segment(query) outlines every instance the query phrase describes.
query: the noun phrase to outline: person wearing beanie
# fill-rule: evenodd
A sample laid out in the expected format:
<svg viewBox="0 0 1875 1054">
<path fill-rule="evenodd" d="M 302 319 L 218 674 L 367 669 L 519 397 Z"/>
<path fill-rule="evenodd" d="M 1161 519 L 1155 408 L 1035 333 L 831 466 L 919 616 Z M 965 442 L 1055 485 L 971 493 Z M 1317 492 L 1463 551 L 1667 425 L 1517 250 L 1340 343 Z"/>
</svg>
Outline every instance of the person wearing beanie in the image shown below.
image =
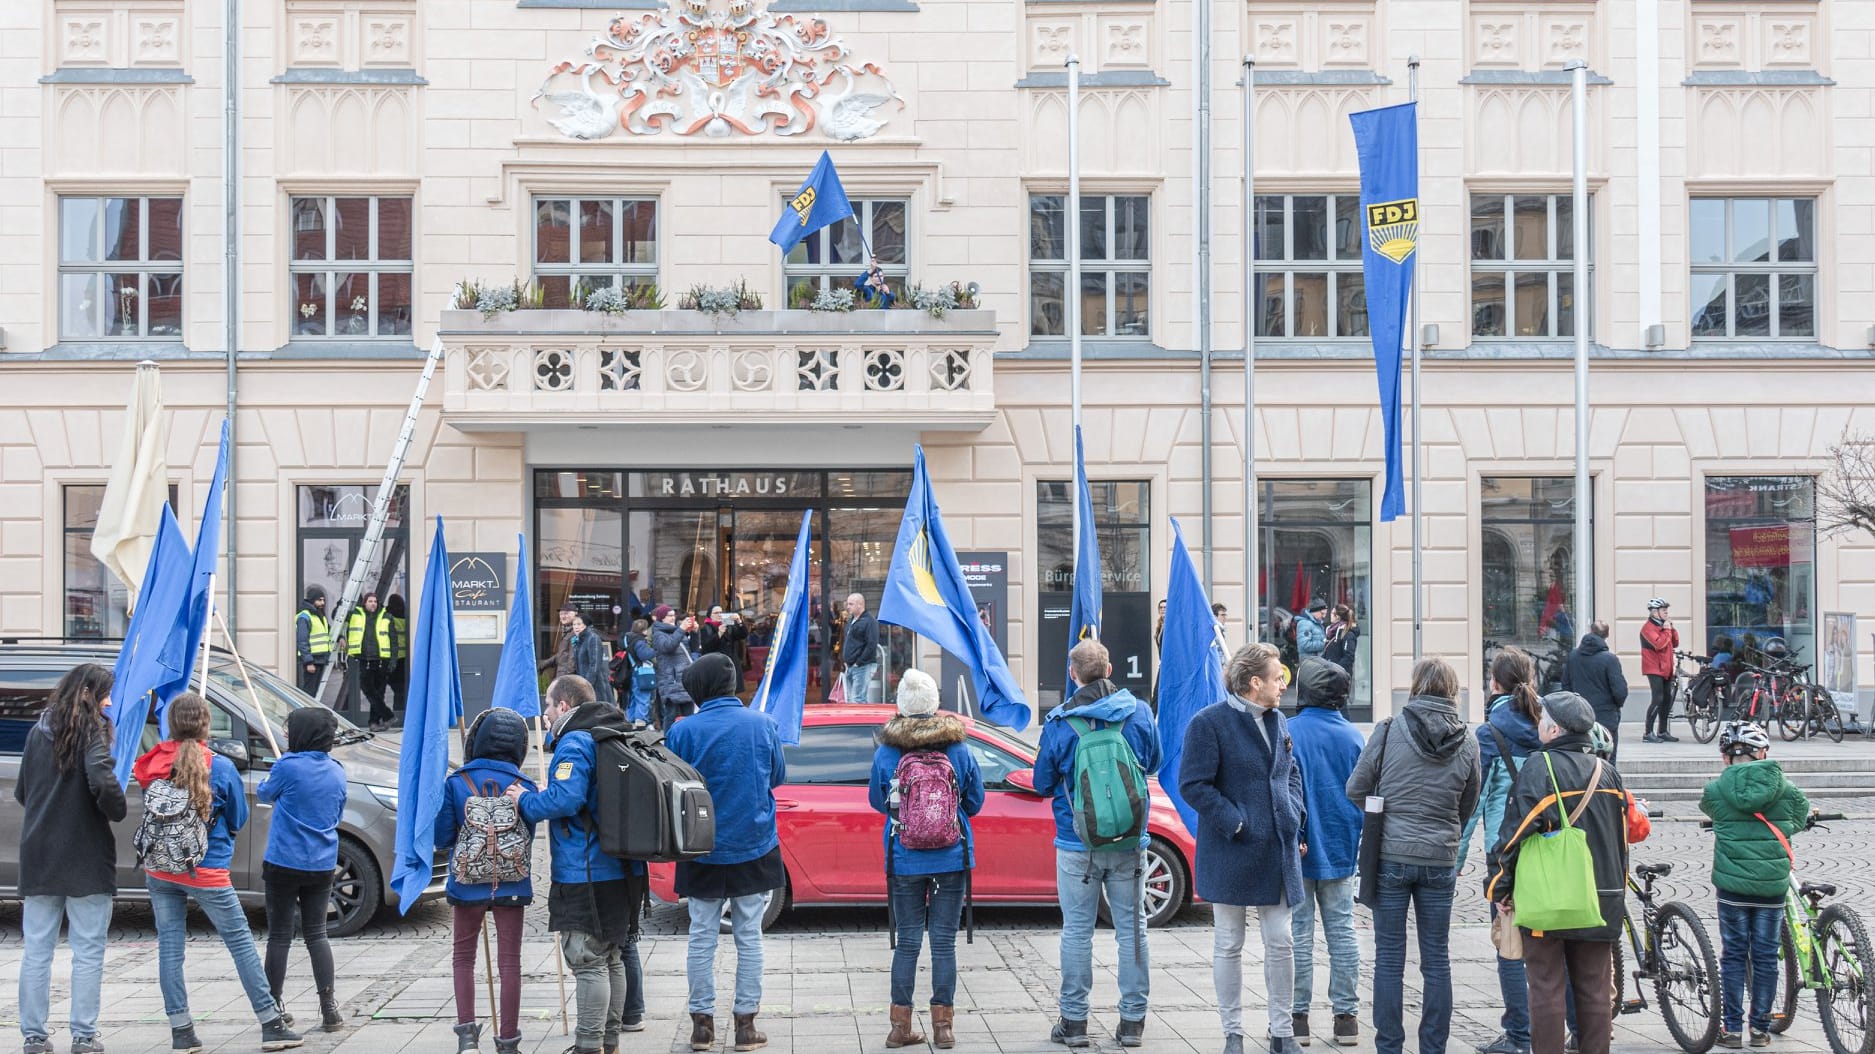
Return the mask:
<svg viewBox="0 0 1875 1054">
<path fill-rule="evenodd" d="M 897 931 L 891 975 L 891 1028 L 885 1045 L 895 1048 L 926 1042 L 916 1027 L 912 1002 L 921 946 L 927 930 L 930 934 L 932 985 L 930 1016 L 934 1045 L 944 1050 L 954 1046 L 954 1004 L 957 972 L 956 937 L 974 863 L 970 820 L 984 805 L 985 788 L 977 761 L 967 745 L 968 732 L 962 717 L 938 711 L 938 686 L 930 676 L 914 668 L 903 673 L 897 692 L 897 715 L 885 724 L 878 735 L 869 784 L 870 806 L 887 817 L 884 834 L 890 904 Z M 942 842 L 955 835 L 951 844 L 912 848 L 900 837 L 908 820 L 916 826 L 915 840 Z M 917 801 L 937 802 L 939 812 L 954 801 L 954 817 L 935 817 L 918 811 Z M 951 830 L 941 838 L 930 839 L 929 829 L 948 825 Z"/>
<path fill-rule="evenodd" d="M 481 1026 L 476 1009 L 476 950 L 487 916 L 493 916 L 496 944 L 496 968 L 501 980 L 496 1041 L 496 1054 L 514 1054 L 522 1041 L 518 1025 L 521 990 L 521 959 L 524 913 L 533 898 L 531 878 L 501 883 L 468 883 L 461 881 L 451 867 L 444 891 L 452 909 L 452 961 L 459 1049 L 479 1049 Z M 435 825 L 436 851 L 452 855 L 464 823 L 469 798 L 502 796 L 517 784 L 524 793 L 538 789 L 520 770 L 528 750 L 529 734 L 525 720 L 513 710 L 492 706 L 473 721 L 466 735 L 468 744 L 464 764 L 445 779 L 442 802 Z M 537 825 L 523 821 L 531 844 Z"/>
<path fill-rule="evenodd" d="M 294 626 L 299 688 L 308 695 L 316 695 L 324 669 L 330 662 L 333 642 L 327 607 L 327 595 L 323 586 L 309 585 L 295 615 Z"/>
<path fill-rule="evenodd" d="M 1613 986 L 1611 944 L 1619 939 L 1628 862 L 1628 797 L 1615 766 L 1592 752 L 1591 732 L 1597 724 L 1596 708 L 1578 693 L 1560 690 L 1543 697 L 1538 732 L 1544 746 L 1525 760 L 1518 773 L 1488 865 L 1487 896 L 1502 911 L 1514 911 L 1516 866 L 1520 847 L 1530 839 L 1561 828 L 1560 810 L 1568 810 L 1570 824 L 1585 831 L 1600 899 L 1602 925 L 1578 929 L 1534 933 L 1524 927 L 1524 961 L 1530 1004 L 1530 1040 L 1534 1054 L 1563 1054 L 1566 1031 L 1565 993 L 1572 990 L 1580 1054 L 1608 1054 L 1611 1042 Z"/>
<path fill-rule="evenodd" d="M 1301 859 L 1302 894 L 1291 915 L 1295 967 L 1292 1023 L 1297 1040 L 1306 1044 L 1311 1033 L 1308 1017 L 1313 994 L 1315 912 L 1319 908 L 1330 961 L 1328 992 L 1333 1016 L 1333 1039 L 1340 1046 L 1354 1046 L 1358 1041 L 1358 990 L 1360 950 L 1353 923 L 1358 847 L 1362 824 L 1361 809 L 1349 800 L 1344 790 L 1364 747 L 1364 736 L 1344 715 L 1350 684 L 1348 671 L 1330 659 L 1312 655 L 1301 660 L 1297 676 L 1299 712 L 1287 723 L 1304 791 L 1304 842 L 1310 849 Z"/>
<path fill-rule="evenodd" d="M 683 688 L 688 698 L 700 701 L 696 713 L 670 727 L 668 748 L 695 768 L 707 783 L 716 812 L 714 851 L 700 858 L 676 864 L 675 894 L 688 899 L 689 926 L 688 975 L 692 1050 L 705 1051 L 715 1047 L 715 960 L 724 909 L 729 910 L 737 957 L 734 994 L 735 1050 L 748 1052 L 767 1043 L 755 1022 L 762 998 L 764 957 L 762 923 L 770 892 L 782 889 L 787 877 L 780 853 L 773 790 L 786 779 L 779 726 L 768 714 L 748 709 L 735 694 L 741 677 L 729 656 L 715 653 L 701 656 L 682 673 Z"/>
<path fill-rule="evenodd" d="M 695 620 L 691 617 L 680 618 L 675 609 L 668 605 L 659 605 L 654 611 L 650 631 L 650 639 L 656 658 L 656 685 L 653 701 L 653 723 L 668 733 L 678 718 L 687 716 L 695 710 L 696 701 L 685 687 L 685 674 L 698 654 Z"/>
<path fill-rule="evenodd" d="M 334 962 L 327 934 L 327 921 L 338 848 L 337 830 L 347 799 L 345 770 L 329 753 L 337 739 L 338 717 L 332 710 L 316 705 L 295 709 L 285 720 L 288 752 L 279 758 L 255 792 L 259 801 L 273 805 L 263 868 L 268 937 L 264 965 L 269 987 L 289 1026 L 293 1023 L 282 999 L 295 925 L 301 930 L 313 972 L 324 1031 L 333 1032 L 344 1027 L 335 995 Z"/>
</svg>

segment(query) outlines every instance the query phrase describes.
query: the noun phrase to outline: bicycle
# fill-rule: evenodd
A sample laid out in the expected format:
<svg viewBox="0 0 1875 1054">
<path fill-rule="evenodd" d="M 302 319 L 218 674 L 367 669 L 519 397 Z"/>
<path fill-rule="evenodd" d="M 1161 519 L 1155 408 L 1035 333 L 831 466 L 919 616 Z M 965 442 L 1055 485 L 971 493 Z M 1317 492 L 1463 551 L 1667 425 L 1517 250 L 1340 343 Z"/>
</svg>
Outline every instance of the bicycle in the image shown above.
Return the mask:
<svg viewBox="0 0 1875 1054">
<path fill-rule="evenodd" d="M 1686 1054 L 1704 1054 L 1714 1046 L 1720 1030 L 1720 992 L 1718 966 L 1710 937 L 1695 911 L 1678 900 L 1656 906 L 1655 881 L 1673 872 L 1673 864 L 1641 864 L 1627 878 L 1627 888 L 1641 902 L 1642 912 L 1639 928 L 1624 901 L 1622 927 L 1634 957 L 1637 999 L 1624 999 L 1624 950 L 1618 937 L 1613 946 L 1614 1011 L 1617 1015 L 1636 1013 L 1647 1009 L 1647 1001 L 1639 992 L 1642 981 L 1652 981 L 1661 1014 L 1673 1038 Z"/>
<path fill-rule="evenodd" d="M 1740 675 L 1734 685 L 1732 709 L 1737 720 L 1752 721 L 1763 725 L 1768 732 L 1771 723 L 1779 718 L 1780 701 L 1786 689 L 1786 672 L 1780 663 L 1761 665 L 1741 663 L 1746 672 Z"/>
<path fill-rule="evenodd" d="M 1675 651 L 1676 673 L 1673 690 L 1676 697 L 1683 701 L 1684 715 L 1688 721 L 1694 738 L 1701 743 L 1711 742 L 1718 732 L 1724 695 L 1716 680 L 1712 690 L 1702 697 L 1694 688 L 1701 671 L 1688 665 L 1709 666 L 1711 658 L 1684 651 Z"/>
<path fill-rule="evenodd" d="M 1808 679 L 1811 665 L 1791 665 L 1790 670 L 1795 682 L 1786 687 L 1776 708 L 1780 733 L 1786 741 L 1808 737 L 1819 732 L 1828 736 L 1834 742 L 1841 743 L 1845 732 L 1844 723 L 1831 693 L 1822 686 Z"/>
</svg>

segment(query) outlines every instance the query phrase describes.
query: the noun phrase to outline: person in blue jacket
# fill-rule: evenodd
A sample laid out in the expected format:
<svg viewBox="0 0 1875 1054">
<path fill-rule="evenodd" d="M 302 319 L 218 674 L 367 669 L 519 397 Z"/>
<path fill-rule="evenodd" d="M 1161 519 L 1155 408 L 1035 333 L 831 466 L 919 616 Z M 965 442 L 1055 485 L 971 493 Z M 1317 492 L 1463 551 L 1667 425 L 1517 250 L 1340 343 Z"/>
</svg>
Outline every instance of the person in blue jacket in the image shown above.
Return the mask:
<svg viewBox="0 0 1875 1054">
<path fill-rule="evenodd" d="M 779 727 L 768 714 L 748 709 L 735 694 L 741 676 L 733 660 L 721 652 L 702 655 L 682 675 L 684 693 L 700 703 L 695 714 L 674 725 L 669 732 L 668 748 L 699 771 L 706 781 L 716 813 L 714 851 L 700 858 L 676 864 L 675 893 L 688 899 L 689 937 L 687 968 L 693 1051 L 715 1047 L 715 962 L 722 917 L 728 908 L 737 956 L 734 999 L 735 1050 L 746 1051 L 765 1046 L 766 1038 L 754 1024 L 762 999 L 764 951 L 761 925 L 771 893 L 786 886 L 786 874 L 779 847 L 773 791 L 786 777 Z"/>
<path fill-rule="evenodd" d="M 549 683 L 543 717 L 550 722 L 550 772 L 547 787 L 529 792 L 519 780 L 505 792 L 517 799 L 521 818 L 530 825 L 549 820 L 552 884 L 549 897 L 549 930 L 561 934 L 562 955 L 575 977 L 577 1018 L 574 1050 L 578 1054 L 613 1054 L 621 1032 L 643 1031 L 644 997 L 639 952 L 640 910 L 649 888 L 645 864 L 604 855 L 591 814 L 596 799 L 592 774 L 597 750 L 590 730 L 601 727 L 623 729 L 626 719 L 618 707 L 596 701 L 592 685 L 584 678 L 570 673 Z"/>
<path fill-rule="evenodd" d="M 534 900 L 531 878 L 501 883 L 464 883 L 451 868 L 446 885 L 446 899 L 452 907 L 453 975 L 460 1052 L 478 1050 L 482 1027 L 476 1014 L 476 946 L 487 916 L 494 916 L 497 966 L 501 981 L 496 1054 L 518 1054 L 521 1040 L 518 1024 L 522 980 L 520 962 L 525 908 Z M 524 793 L 538 789 L 519 769 L 528 751 L 528 728 L 522 717 L 511 709 L 492 707 L 473 720 L 465 737 L 468 745 L 464 764 L 444 780 L 443 800 L 435 823 L 434 844 L 438 852 L 452 853 L 464 822 L 466 804 L 471 797 L 495 797 L 516 786 Z M 531 846 L 535 825 L 528 824 L 528 839 Z"/>
<path fill-rule="evenodd" d="M 256 793 L 260 802 L 273 805 L 263 866 L 268 929 L 265 968 L 271 992 L 281 1007 L 289 954 L 296 925 L 301 930 L 313 972 L 324 1031 L 335 1032 L 343 1027 L 335 992 L 333 958 L 326 930 L 338 849 L 337 831 L 347 796 L 345 770 L 330 754 L 338 733 L 338 716 L 323 706 L 309 706 L 294 710 L 286 719 L 287 753 L 278 759 Z"/>
<path fill-rule="evenodd" d="M 1034 791 L 1053 800 L 1058 896 L 1062 910 L 1060 1018 L 1051 1032 L 1051 1041 L 1075 1048 L 1091 1046 L 1087 1025 L 1092 981 L 1092 939 L 1102 889 L 1111 908 L 1119 954 L 1120 1021 L 1115 1037 L 1126 1047 L 1141 1046 L 1151 981 L 1141 885 L 1148 834 L 1141 833 L 1139 852 L 1090 852 L 1076 835 L 1070 797 L 1079 737 L 1068 717 L 1119 726 L 1145 774 L 1156 773 L 1163 757 L 1158 731 L 1148 704 L 1112 684 L 1109 652 L 1097 639 L 1078 642 L 1069 653 L 1070 676 L 1077 691 L 1046 716 L 1033 771 Z"/>
<path fill-rule="evenodd" d="M 886 1044 L 891 1049 L 925 1042 L 916 1028 L 912 1002 L 921 943 L 928 928 L 931 942 L 932 994 L 930 1012 L 934 1045 L 944 1050 L 954 1046 L 954 1004 L 957 970 L 955 942 L 974 858 L 970 820 L 984 805 L 985 790 L 979 766 L 967 743 L 968 732 L 960 716 L 938 711 L 938 687 L 929 675 L 915 669 L 904 671 L 897 690 L 897 715 L 880 730 L 869 783 L 871 808 L 889 817 L 883 833 L 891 878 L 889 893 L 897 931 L 891 975 L 891 1029 Z M 956 819 L 958 842 L 945 848 L 908 849 L 894 837 L 898 811 L 897 771 L 904 756 L 916 753 L 941 754 L 950 764 L 958 806 Z"/>
<path fill-rule="evenodd" d="M 1301 857 L 1302 897 L 1294 906 L 1292 921 L 1295 973 L 1292 1025 L 1296 1037 L 1310 1036 L 1308 1016 L 1313 993 L 1314 916 L 1318 905 L 1330 960 L 1329 1000 L 1333 1015 L 1333 1039 L 1338 1046 L 1358 1044 L 1358 985 L 1360 950 L 1355 930 L 1354 901 L 1362 817 L 1360 808 L 1347 799 L 1344 788 L 1364 747 L 1364 736 L 1343 714 L 1351 684 L 1348 669 L 1327 658 L 1303 658 L 1297 675 L 1299 712 L 1287 725 L 1302 774 L 1306 808 L 1303 840 L 1309 851 Z"/>
</svg>

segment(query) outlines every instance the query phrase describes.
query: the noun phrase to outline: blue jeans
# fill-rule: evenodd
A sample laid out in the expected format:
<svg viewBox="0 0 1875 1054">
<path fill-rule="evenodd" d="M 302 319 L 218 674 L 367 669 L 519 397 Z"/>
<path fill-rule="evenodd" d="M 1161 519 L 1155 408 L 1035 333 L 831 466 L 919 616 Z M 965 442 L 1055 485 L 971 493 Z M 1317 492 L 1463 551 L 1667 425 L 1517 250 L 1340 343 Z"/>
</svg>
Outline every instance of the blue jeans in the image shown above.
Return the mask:
<svg viewBox="0 0 1875 1054">
<path fill-rule="evenodd" d="M 1455 869 L 1381 861 L 1377 905 L 1374 911 L 1375 939 L 1374 1018 L 1377 1054 L 1401 1054 L 1404 1042 L 1404 979 L 1408 909 L 1412 908 L 1417 929 L 1422 988 L 1422 1014 L 1419 1027 L 1419 1054 L 1444 1054 L 1453 1010 L 1453 992 L 1447 945 L 1455 886 Z"/>
<path fill-rule="evenodd" d="M 147 876 L 146 881 L 158 934 L 159 956 L 159 984 L 171 1028 L 192 1025 L 184 967 L 187 936 L 187 908 L 192 898 L 216 928 L 231 956 L 256 1018 L 264 1024 L 280 1015 L 265 976 L 263 964 L 237 896 L 231 887 L 199 889 Z"/>
<path fill-rule="evenodd" d="M 687 898 L 690 922 L 688 953 L 689 1013 L 714 1015 L 716 999 L 714 971 L 718 941 L 725 905 L 729 906 L 732 932 L 737 954 L 733 1010 L 734 1014 L 753 1014 L 759 1011 L 763 990 L 764 949 L 761 922 L 767 906 L 766 896 L 760 893 L 727 899 Z"/>
<path fill-rule="evenodd" d="M 1749 1023 L 1754 1030 L 1768 1031 L 1779 984 L 1778 952 L 1783 922 L 1783 907 L 1746 907 L 1730 905 L 1721 900 L 1717 908 L 1721 945 L 1722 1028 L 1727 1032 L 1740 1033 L 1744 1022 L 1743 999 L 1749 975 L 1751 996 Z"/>
<path fill-rule="evenodd" d="M 23 899 L 22 920 L 24 948 L 19 981 L 20 1030 L 25 1040 L 47 1040 L 52 960 L 59 940 L 61 920 L 69 923 L 68 942 L 72 949 L 70 1028 L 74 1041 L 96 1037 L 100 1003 L 101 979 L 113 900 L 109 893 L 82 897 L 30 896 Z"/>
<path fill-rule="evenodd" d="M 1506 959 L 1500 956 L 1496 960 L 1499 986 L 1504 1009 L 1500 1022 L 1505 1034 L 1514 1042 L 1523 1047 L 1529 1047 L 1531 1043 L 1529 997 L 1524 961 L 1520 959 Z M 1491 914 L 1494 919 L 1499 911 L 1494 902 L 1491 906 Z M 1568 1016 L 1573 1024 L 1573 1013 Z"/>
<path fill-rule="evenodd" d="M 912 1006 L 921 944 L 928 929 L 931 943 L 932 1005 L 954 1006 L 957 969 L 956 942 L 964 900 L 965 872 L 892 876 L 891 903 L 897 930 L 891 973 L 891 1001 L 894 1006 Z"/>
<path fill-rule="evenodd" d="M 1150 984 L 1150 969 L 1143 903 L 1143 852 L 1079 852 L 1057 848 L 1057 886 L 1063 920 L 1060 942 L 1061 975 L 1060 1014 L 1063 1019 L 1082 1021 L 1088 1019 L 1090 994 L 1093 982 L 1092 941 L 1101 893 L 1104 888 L 1113 921 L 1118 952 L 1119 1013 L 1124 1021 L 1143 1021 L 1147 1015 Z"/>
<path fill-rule="evenodd" d="M 1294 950 L 1295 976 L 1292 1011 L 1299 1014 L 1307 1014 L 1313 998 L 1313 954 L 1316 905 L 1320 905 L 1321 919 L 1330 959 L 1329 1001 L 1335 1015 L 1352 1015 L 1358 1011 L 1358 983 L 1360 951 L 1354 925 L 1354 896 L 1357 879 L 1350 877 L 1336 880 L 1303 880 L 1303 899 L 1293 910 L 1291 921 Z"/>
<path fill-rule="evenodd" d="M 847 701 L 851 703 L 862 703 L 871 702 L 873 680 L 878 668 L 878 663 L 848 665 L 843 674 L 844 687 Z"/>
</svg>

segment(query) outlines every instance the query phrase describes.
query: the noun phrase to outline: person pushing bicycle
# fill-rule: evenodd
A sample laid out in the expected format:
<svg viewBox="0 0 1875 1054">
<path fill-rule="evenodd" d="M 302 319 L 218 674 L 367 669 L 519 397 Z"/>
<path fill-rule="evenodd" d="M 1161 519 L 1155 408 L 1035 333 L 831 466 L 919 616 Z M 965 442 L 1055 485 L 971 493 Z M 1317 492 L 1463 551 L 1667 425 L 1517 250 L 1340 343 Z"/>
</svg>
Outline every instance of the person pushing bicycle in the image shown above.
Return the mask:
<svg viewBox="0 0 1875 1054">
<path fill-rule="evenodd" d="M 1778 992 L 1778 951 L 1784 909 L 1794 858 L 1788 838 L 1806 828 L 1811 808 L 1805 794 L 1786 777 L 1777 762 L 1768 759 L 1770 740 L 1763 726 L 1751 721 L 1732 721 L 1723 727 L 1718 740 L 1725 767 L 1719 777 L 1705 787 L 1699 806 L 1711 820 L 1715 838 L 1712 878 L 1717 894 L 1721 952 L 1722 1023 L 1717 1045 L 1733 1050 L 1743 1046 L 1743 997 L 1749 975 L 1751 995 L 1749 1044 L 1753 1047 L 1769 1047 L 1773 1008 Z"/>
</svg>

